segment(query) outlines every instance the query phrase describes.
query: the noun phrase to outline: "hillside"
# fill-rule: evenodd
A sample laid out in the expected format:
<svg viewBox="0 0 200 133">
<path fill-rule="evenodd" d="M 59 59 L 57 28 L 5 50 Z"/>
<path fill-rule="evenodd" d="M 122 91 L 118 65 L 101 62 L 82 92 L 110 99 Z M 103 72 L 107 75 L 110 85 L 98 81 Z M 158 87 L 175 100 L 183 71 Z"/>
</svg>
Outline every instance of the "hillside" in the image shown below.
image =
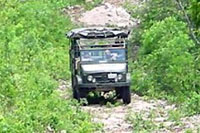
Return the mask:
<svg viewBox="0 0 200 133">
<path fill-rule="evenodd" d="M 63 100 L 59 95 L 56 89 L 58 85 L 58 79 L 69 79 L 70 74 L 68 69 L 69 65 L 68 60 L 69 60 L 68 53 L 68 41 L 64 34 L 74 26 L 68 17 L 61 13 L 61 9 L 67 6 L 79 3 L 78 1 L 63 2 L 59 2 L 55 0 L 47 1 L 24 1 L 12 0 L 14 1 L 1 0 L 0 3 L 0 56 L 0 133 L 21 133 L 62 131 L 73 132 L 92 132 L 96 130 L 97 126 L 91 122 L 90 116 L 88 114 L 81 111 L 78 103 L 73 100 Z"/>
<path fill-rule="evenodd" d="M 70 133 L 110 132 L 110 133 L 121 132 L 199 132 L 200 128 L 200 111 L 199 107 L 200 103 L 200 30 L 200 2 L 197 0 L 168 0 L 170 1 L 156 0 L 141 1 L 137 0 L 90 0 L 86 1 L 82 0 L 58 1 L 57 0 L 45 1 L 26 1 L 12 0 L 14 1 L 1 0 L 0 3 L 0 89 L 0 132 L 5 133 L 55 132 Z M 129 42 L 129 64 L 132 80 L 132 103 L 126 106 L 120 101 L 112 97 L 107 99 L 104 98 L 100 103 L 83 106 L 71 97 L 71 93 L 69 63 L 69 42 L 65 36 L 66 32 L 76 27 L 89 26 L 95 26 L 121 26 L 132 30 Z M 97 100 L 99 97 L 92 96 Z M 95 14 L 99 16 L 94 19 Z M 101 11 L 103 15 L 98 14 Z"/>
</svg>

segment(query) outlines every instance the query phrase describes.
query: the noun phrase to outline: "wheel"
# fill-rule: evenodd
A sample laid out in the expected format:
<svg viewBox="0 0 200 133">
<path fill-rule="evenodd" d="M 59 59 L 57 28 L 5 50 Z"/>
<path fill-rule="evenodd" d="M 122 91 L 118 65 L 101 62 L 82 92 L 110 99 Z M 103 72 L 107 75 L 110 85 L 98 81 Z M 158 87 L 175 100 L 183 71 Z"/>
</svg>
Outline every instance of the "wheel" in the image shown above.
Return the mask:
<svg viewBox="0 0 200 133">
<path fill-rule="evenodd" d="M 80 101 L 80 93 L 78 88 L 76 87 L 74 87 L 73 90 L 73 98 L 77 99 L 76 100 Z"/>
<path fill-rule="evenodd" d="M 124 87 L 123 90 L 122 99 L 124 104 L 129 104 L 131 101 L 131 97 L 130 88 L 128 87 Z"/>
<path fill-rule="evenodd" d="M 74 75 L 73 77 L 72 80 L 73 78 L 72 82 L 73 94 L 73 98 L 74 98 L 79 101 L 80 101 L 81 96 L 80 91 L 77 85 L 77 81 Z"/>
<path fill-rule="evenodd" d="M 80 88 L 76 87 L 73 89 L 73 98 L 77 99 L 79 102 L 81 98 L 86 98 L 88 93 Z"/>
</svg>

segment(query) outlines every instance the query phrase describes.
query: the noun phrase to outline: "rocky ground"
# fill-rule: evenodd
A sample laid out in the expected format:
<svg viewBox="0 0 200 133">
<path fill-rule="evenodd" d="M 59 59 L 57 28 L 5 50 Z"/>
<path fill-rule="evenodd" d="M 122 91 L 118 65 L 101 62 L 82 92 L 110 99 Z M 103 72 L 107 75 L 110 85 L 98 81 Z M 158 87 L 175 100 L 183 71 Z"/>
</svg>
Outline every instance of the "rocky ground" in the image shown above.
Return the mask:
<svg viewBox="0 0 200 133">
<path fill-rule="evenodd" d="M 135 94 L 131 95 L 132 100 L 131 104 L 127 105 L 123 105 L 121 101 L 116 101 L 117 105 L 113 104 L 102 104 L 104 105 L 96 104 L 91 104 L 87 106 L 82 106 L 82 109 L 90 113 L 93 117 L 93 121 L 99 123 L 103 124 L 103 130 L 99 132 L 112 133 L 126 133 L 143 130 L 146 128 L 148 132 L 177 132 L 183 132 L 193 130 L 193 132 L 199 132 L 197 129 L 200 124 L 200 115 L 189 117 L 182 117 L 175 105 L 170 104 L 166 101 L 160 100 L 150 100 L 139 96 Z M 68 7 L 63 10 L 63 12 L 67 13 L 76 24 L 86 26 L 115 26 L 132 28 L 138 24 L 138 20 L 131 18 L 131 17 L 122 6 L 127 0 L 103 0 L 102 4 L 87 12 L 83 7 L 79 6 Z M 69 83 L 65 81 L 60 81 L 59 91 L 60 90 L 63 98 L 72 98 L 69 94 L 70 90 L 68 89 L 71 88 Z M 129 0 L 130 4 L 140 4 L 142 0 Z M 152 128 L 150 131 L 148 128 Z"/>
</svg>

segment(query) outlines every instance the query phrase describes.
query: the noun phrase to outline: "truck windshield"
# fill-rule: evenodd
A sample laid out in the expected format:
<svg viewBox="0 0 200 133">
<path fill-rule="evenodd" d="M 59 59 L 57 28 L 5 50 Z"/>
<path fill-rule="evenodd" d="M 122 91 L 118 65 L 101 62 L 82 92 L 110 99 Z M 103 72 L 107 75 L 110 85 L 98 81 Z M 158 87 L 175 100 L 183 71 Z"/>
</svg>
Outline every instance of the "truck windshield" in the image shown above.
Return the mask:
<svg viewBox="0 0 200 133">
<path fill-rule="evenodd" d="M 117 61 L 125 61 L 125 49 L 105 49 L 101 50 L 87 50 L 81 51 L 81 61 L 87 61 L 92 62 L 90 61 L 98 62 L 102 62 Z"/>
</svg>

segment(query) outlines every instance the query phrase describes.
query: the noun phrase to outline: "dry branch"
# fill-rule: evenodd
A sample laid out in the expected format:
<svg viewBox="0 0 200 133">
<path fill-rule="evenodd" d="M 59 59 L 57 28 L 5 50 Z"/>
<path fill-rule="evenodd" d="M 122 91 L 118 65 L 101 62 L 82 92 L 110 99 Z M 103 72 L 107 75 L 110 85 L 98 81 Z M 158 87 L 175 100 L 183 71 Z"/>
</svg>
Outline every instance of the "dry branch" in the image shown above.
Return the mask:
<svg viewBox="0 0 200 133">
<path fill-rule="evenodd" d="M 181 0 L 175 0 L 175 1 L 178 5 L 180 9 L 181 9 L 188 24 L 190 33 L 193 39 L 196 43 L 197 44 L 199 44 L 200 46 L 200 42 L 194 32 L 194 28 L 192 22 L 191 22 L 189 17 L 187 13 L 184 8 L 182 3 Z"/>
</svg>

